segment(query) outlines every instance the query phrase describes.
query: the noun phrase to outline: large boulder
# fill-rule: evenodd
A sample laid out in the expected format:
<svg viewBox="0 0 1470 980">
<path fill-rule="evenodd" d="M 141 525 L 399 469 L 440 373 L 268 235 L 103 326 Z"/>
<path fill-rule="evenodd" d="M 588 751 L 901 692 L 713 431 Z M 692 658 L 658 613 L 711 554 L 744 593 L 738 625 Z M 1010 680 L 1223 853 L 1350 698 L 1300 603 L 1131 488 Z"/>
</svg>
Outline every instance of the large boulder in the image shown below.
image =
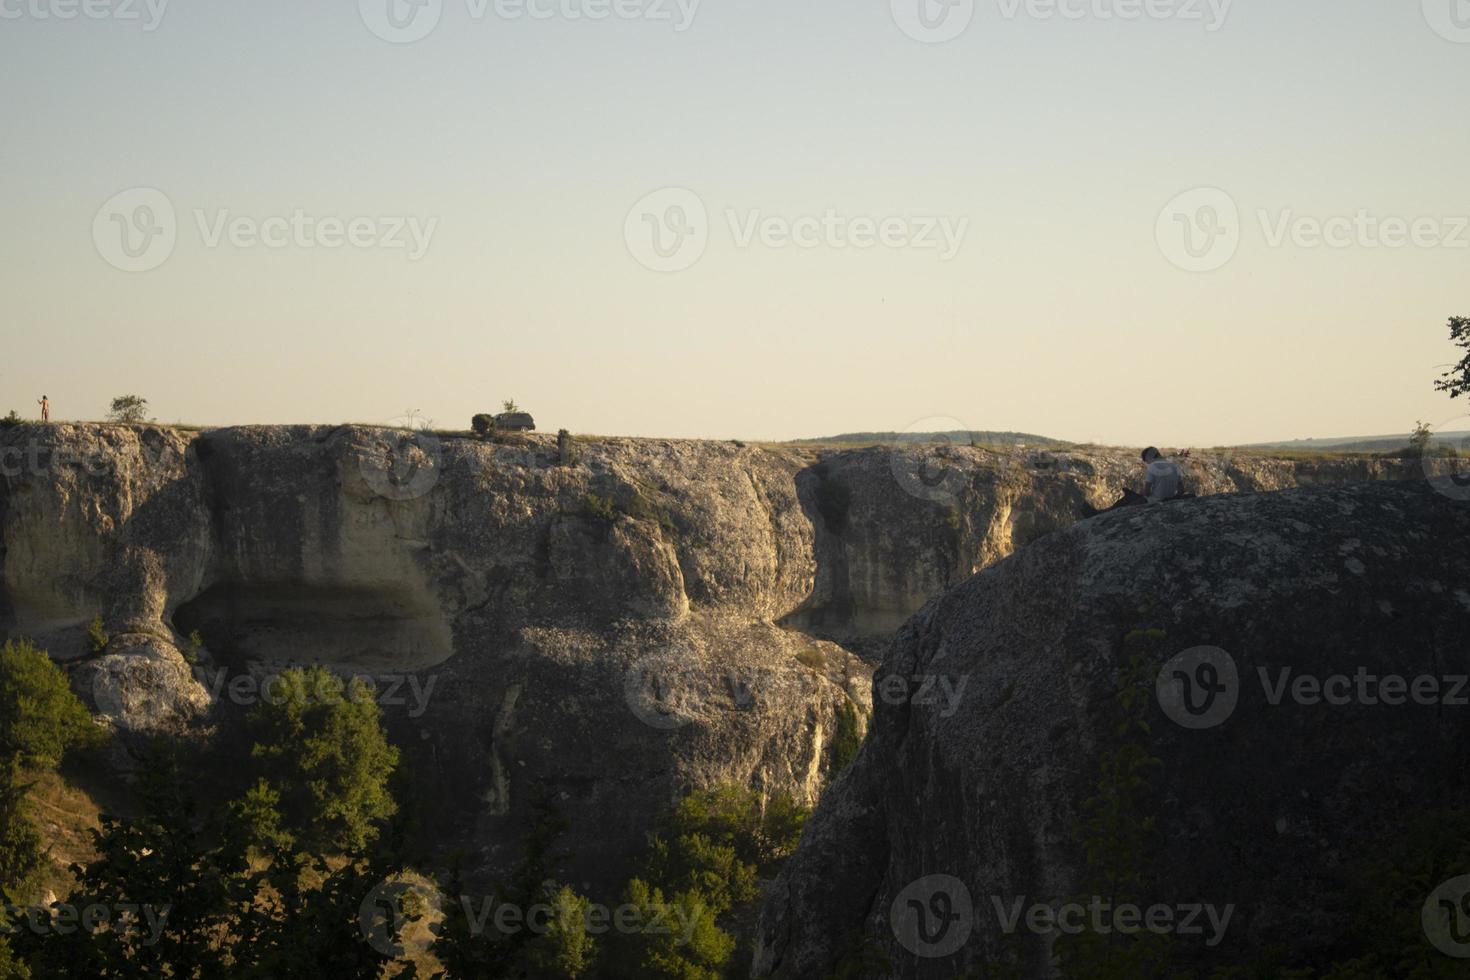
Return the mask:
<svg viewBox="0 0 1470 980">
<path fill-rule="evenodd" d="M 1435 887 L 1470 868 L 1413 857 L 1444 842 L 1417 833 L 1419 819 L 1452 814 L 1464 805 L 1463 762 L 1470 717 L 1470 507 L 1452 487 L 1423 480 L 1200 499 L 1109 513 L 1038 541 L 928 604 L 902 629 L 874 678 L 875 717 L 858 759 L 824 799 L 763 909 L 755 975 L 797 978 L 831 975 L 841 962 L 870 964 L 846 975 L 916 978 L 986 975 L 1002 962 L 1017 976 L 1051 975 L 1057 932 L 1033 906 L 1118 901 L 1171 910 L 1176 928 L 1193 905 L 1200 933 L 1177 927 L 1167 939 L 1171 966 L 1201 976 L 1220 966 L 1327 962 L 1358 951 L 1361 903 L 1385 901 L 1370 922 L 1405 931 L 1410 956 L 1433 957 L 1457 936 L 1419 934 L 1419 902 L 1458 901 L 1470 879 Z M 1090 911 L 1063 924 L 1125 944 L 1135 940 L 1101 932 L 1123 921 Z M 1407 861 L 1379 875 L 1372 861 Z M 1410 903 L 1388 908 L 1389 891 Z"/>
</svg>

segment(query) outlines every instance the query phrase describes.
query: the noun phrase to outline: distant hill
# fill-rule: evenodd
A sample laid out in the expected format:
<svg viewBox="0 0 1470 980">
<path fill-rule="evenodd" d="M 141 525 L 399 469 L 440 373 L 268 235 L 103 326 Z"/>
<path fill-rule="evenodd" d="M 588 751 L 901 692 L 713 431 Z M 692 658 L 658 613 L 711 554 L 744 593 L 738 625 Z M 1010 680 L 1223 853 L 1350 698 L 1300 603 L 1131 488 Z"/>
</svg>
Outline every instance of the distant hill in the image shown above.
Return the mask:
<svg viewBox="0 0 1470 980">
<path fill-rule="evenodd" d="M 1064 441 L 1029 433 L 1006 431 L 956 430 L 945 432 L 869 432 L 847 433 L 827 437 L 791 440 L 800 444 L 833 444 L 887 445 L 897 443 L 921 443 L 942 441 L 951 443 L 987 445 L 1062 445 Z"/>
<path fill-rule="evenodd" d="M 1406 433 L 1399 435 L 1367 436 L 1332 438 L 1314 438 L 1277 442 L 1251 444 L 1235 448 L 1343 452 L 1386 452 L 1402 449 L 1408 446 L 1410 436 Z M 1470 438 L 1469 431 L 1434 433 L 1430 445 L 1464 447 Z"/>
</svg>

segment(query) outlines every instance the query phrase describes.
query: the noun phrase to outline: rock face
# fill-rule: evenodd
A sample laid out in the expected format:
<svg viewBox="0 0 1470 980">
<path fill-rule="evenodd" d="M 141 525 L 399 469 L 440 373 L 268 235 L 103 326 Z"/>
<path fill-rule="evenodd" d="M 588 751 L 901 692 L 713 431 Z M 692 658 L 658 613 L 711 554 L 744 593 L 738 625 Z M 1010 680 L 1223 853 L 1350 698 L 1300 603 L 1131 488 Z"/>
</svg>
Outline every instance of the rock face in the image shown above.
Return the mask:
<svg viewBox="0 0 1470 980">
<path fill-rule="evenodd" d="M 554 438 L 528 433 L 513 444 L 369 427 L 251 427 L 192 433 L 147 426 L 22 425 L 0 433 L 0 631 L 33 637 L 60 659 L 76 661 L 76 686 L 124 730 L 174 730 L 201 716 L 249 706 L 226 682 L 305 662 L 377 677 L 394 738 L 408 746 L 415 792 L 431 799 L 429 832 L 495 866 L 518 840 L 533 788 L 549 791 L 569 819 L 587 878 L 612 876 L 659 808 L 689 787 L 730 780 L 815 800 L 827 778 L 838 713 L 868 706 L 870 666 L 848 651 L 871 651 L 929 598 L 1028 541 L 1073 523 L 1082 502 L 1108 503 L 1140 470 L 1132 454 L 1095 451 L 1029 454 L 956 446 L 829 452 L 720 443 L 614 439 L 580 442 L 576 465 L 562 466 Z M 1252 457 L 1196 460 L 1196 489 L 1208 492 L 1407 475 L 1411 465 L 1374 461 L 1299 464 Z M 89 658 L 85 626 L 100 615 L 114 640 L 101 658 Z"/>
<path fill-rule="evenodd" d="M 797 852 L 774 885 L 762 916 L 755 975 L 822 977 L 867 943 L 891 962 L 872 976 L 955 978 L 1006 960 L 1028 977 L 1049 975 L 1049 935 L 1005 936 L 997 909 L 1073 899 L 1096 887 L 1079 835 L 1087 800 L 1107 784 L 1102 763 L 1119 756 L 1119 687 L 1141 690 L 1142 746 L 1158 763 L 1131 827 L 1156 820 L 1139 861 L 1141 905 L 1234 907 L 1222 941 L 1175 935 L 1176 964 L 1210 968 L 1253 961 L 1274 945 L 1299 962 L 1321 962 L 1352 927 L 1346 903 L 1358 860 L 1402 839 L 1411 816 L 1463 803 L 1463 766 L 1470 690 L 1470 503 L 1454 487 L 1421 480 L 1184 501 L 1102 515 L 1039 541 L 931 602 L 904 627 L 874 677 L 876 711 L 859 758 L 825 795 Z"/>
</svg>

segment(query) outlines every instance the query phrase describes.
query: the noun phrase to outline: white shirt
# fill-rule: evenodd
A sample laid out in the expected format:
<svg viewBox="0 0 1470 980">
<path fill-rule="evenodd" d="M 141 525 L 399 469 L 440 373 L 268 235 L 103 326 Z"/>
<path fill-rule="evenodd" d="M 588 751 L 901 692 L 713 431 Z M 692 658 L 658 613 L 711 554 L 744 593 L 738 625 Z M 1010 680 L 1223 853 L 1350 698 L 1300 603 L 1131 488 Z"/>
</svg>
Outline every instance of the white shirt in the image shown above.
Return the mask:
<svg viewBox="0 0 1470 980">
<path fill-rule="evenodd" d="M 1177 465 L 1166 459 L 1157 459 L 1149 463 L 1147 470 L 1146 481 L 1149 485 L 1149 499 L 1156 502 L 1168 500 L 1182 492 L 1183 482 L 1182 474 Z"/>
</svg>

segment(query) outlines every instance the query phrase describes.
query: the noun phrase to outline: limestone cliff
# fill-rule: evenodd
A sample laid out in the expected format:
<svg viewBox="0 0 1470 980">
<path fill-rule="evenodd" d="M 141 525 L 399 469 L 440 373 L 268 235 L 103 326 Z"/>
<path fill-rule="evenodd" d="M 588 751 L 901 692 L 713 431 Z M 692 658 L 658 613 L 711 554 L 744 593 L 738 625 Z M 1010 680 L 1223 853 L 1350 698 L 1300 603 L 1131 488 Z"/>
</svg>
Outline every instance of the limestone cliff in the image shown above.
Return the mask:
<svg viewBox="0 0 1470 980">
<path fill-rule="evenodd" d="M 913 978 L 987 975 L 999 963 L 1026 976 L 1050 976 L 1055 928 L 1006 930 L 1011 909 L 1076 900 L 1096 887 L 1084 843 L 1098 847 L 1095 865 L 1125 853 L 1135 899 L 1170 910 L 1203 903 L 1234 914 L 1222 937 L 1176 935 L 1174 966 L 1200 977 L 1219 967 L 1257 963 L 1274 947 L 1295 963 L 1321 963 L 1354 937 L 1351 910 L 1364 860 L 1390 854 L 1423 814 L 1462 805 L 1470 666 L 1470 507 L 1462 487 L 1422 480 L 1195 500 L 1106 514 L 1045 538 L 935 599 L 903 627 L 874 678 L 876 711 L 864 749 L 822 801 L 798 851 L 776 881 L 763 914 L 756 974 L 795 978 L 830 975 L 839 962 L 865 948 L 888 957 L 889 967 L 862 975 Z M 1141 691 L 1142 751 L 1158 765 L 1141 767 L 1152 787 L 1111 838 L 1084 830 L 1089 798 L 1131 795 L 1103 766 L 1120 757 L 1120 688 Z M 1426 880 L 1410 914 L 1410 931 L 1438 879 Z M 1382 908 L 1375 921 L 1392 925 L 1394 909 Z"/>
<path fill-rule="evenodd" d="M 250 427 L 192 433 L 150 426 L 22 425 L 0 433 L 0 630 L 33 637 L 74 666 L 77 687 L 123 730 L 174 728 L 239 706 L 222 680 L 291 663 L 321 663 L 383 679 L 385 713 L 411 754 L 415 791 L 432 796 L 446 843 L 476 850 L 489 868 L 503 857 L 532 785 L 553 791 L 573 824 L 591 876 L 636 847 L 651 816 L 680 789 L 731 779 L 815 800 L 826 779 L 838 709 L 869 703 L 867 654 L 927 599 L 1029 541 L 1073 523 L 1083 502 L 1105 503 L 1138 477 L 1135 456 L 1117 451 L 999 452 L 960 446 L 832 451 L 705 442 L 611 439 L 582 442 L 575 464 L 561 466 L 554 438 L 527 435 L 512 443 L 361 427 Z M 1211 493 L 1405 475 L 1410 466 L 1386 461 L 1285 462 L 1255 457 L 1206 457 L 1191 464 L 1196 489 Z M 102 656 L 91 655 L 83 636 L 96 615 L 113 637 Z"/>
</svg>

